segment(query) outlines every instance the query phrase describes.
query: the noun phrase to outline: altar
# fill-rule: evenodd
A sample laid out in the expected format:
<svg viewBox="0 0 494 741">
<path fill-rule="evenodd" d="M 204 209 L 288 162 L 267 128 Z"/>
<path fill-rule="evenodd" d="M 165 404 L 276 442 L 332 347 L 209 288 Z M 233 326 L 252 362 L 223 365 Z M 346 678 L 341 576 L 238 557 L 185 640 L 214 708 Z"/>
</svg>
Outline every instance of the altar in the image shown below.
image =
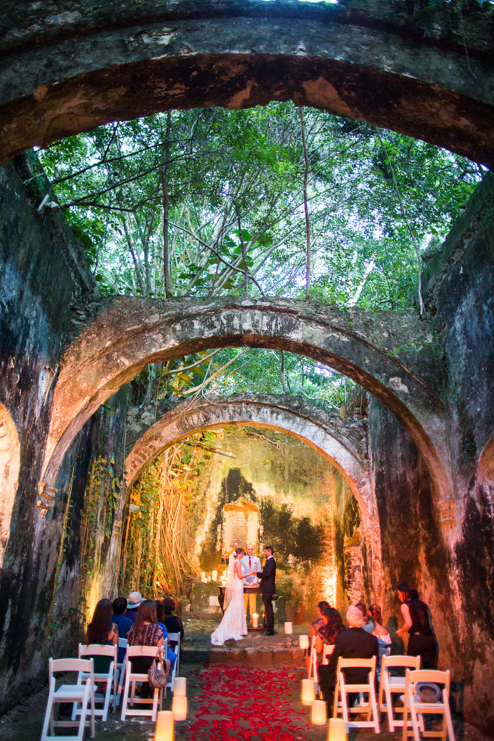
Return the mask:
<svg viewBox="0 0 494 741">
<path fill-rule="evenodd" d="M 257 585 L 255 586 L 244 586 L 243 590 L 244 594 L 261 594 L 261 588 Z M 224 602 L 225 592 L 226 587 L 219 586 L 219 592 L 218 601 L 221 608 L 223 615 L 225 610 L 223 606 Z M 265 616 L 263 610 L 262 619 L 262 627 L 254 628 L 248 626 L 248 632 L 257 632 L 265 629 Z"/>
</svg>

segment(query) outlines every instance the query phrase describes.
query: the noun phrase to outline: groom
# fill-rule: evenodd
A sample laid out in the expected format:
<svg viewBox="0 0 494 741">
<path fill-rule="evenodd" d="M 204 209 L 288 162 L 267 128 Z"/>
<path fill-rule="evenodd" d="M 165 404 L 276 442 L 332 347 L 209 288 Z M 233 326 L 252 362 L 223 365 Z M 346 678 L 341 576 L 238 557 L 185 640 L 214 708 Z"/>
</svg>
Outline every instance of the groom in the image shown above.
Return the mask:
<svg viewBox="0 0 494 741">
<path fill-rule="evenodd" d="M 272 597 L 275 592 L 276 564 L 273 554 L 275 552 L 271 546 L 266 546 L 265 551 L 266 561 L 262 572 L 257 572 L 257 576 L 261 579 L 260 589 L 264 606 L 266 622 L 266 630 L 260 635 L 267 636 L 275 635 L 274 626 L 274 617 L 272 601 Z"/>
</svg>

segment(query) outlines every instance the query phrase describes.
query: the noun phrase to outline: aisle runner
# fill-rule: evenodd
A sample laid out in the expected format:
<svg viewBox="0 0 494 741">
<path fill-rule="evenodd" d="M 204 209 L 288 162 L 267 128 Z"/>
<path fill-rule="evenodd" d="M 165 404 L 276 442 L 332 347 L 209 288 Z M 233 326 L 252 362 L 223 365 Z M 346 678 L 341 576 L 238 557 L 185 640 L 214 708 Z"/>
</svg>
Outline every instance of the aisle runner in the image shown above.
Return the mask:
<svg viewBox="0 0 494 741">
<path fill-rule="evenodd" d="M 297 741 L 307 739 L 306 733 L 310 727 L 309 713 L 300 705 L 300 680 L 306 675 L 302 669 L 281 668 L 269 670 L 233 666 L 215 666 L 202 670 L 195 670 L 188 681 L 191 690 L 190 696 L 193 703 L 199 700 L 199 707 L 190 713 L 190 721 L 183 725 L 177 724 L 178 735 L 182 734 L 192 741 L 206 739 L 217 741 L 240 739 L 247 741 L 258 739 L 265 741 Z M 195 688 L 199 688 L 198 694 L 193 694 Z"/>
</svg>

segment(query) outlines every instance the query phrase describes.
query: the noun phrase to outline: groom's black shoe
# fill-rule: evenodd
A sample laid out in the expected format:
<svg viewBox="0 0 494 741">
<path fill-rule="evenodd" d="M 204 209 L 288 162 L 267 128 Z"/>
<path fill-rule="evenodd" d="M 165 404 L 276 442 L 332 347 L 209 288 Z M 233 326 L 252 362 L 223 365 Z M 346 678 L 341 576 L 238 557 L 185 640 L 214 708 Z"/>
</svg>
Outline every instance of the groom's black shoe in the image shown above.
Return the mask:
<svg viewBox="0 0 494 741">
<path fill-rule="evenodd" d="M 265 630 L 267 631 L 262 632 L 261 635 L 264 636 L 273 636 L 275 635 L 275 631 Z"/>
</svg>

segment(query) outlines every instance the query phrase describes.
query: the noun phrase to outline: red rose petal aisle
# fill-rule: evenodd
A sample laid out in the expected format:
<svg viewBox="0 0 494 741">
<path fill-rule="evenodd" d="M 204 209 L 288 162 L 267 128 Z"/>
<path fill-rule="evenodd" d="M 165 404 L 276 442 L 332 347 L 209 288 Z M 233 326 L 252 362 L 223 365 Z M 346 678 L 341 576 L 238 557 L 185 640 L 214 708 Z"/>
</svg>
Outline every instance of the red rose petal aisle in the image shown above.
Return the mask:
<svg viewBox="0 0 494 741">
<path fill-rule="evenodd" d="M 187 723 L 176 723 L 176 737 L 198 741 L 205 739 L 217 741 L 237 739 L 271 741 L 298 741 L 308 738 L 307 733 L 313 738 L 314 725 L 311 728 L 310 713 L 300 703 L 300 683 L 305 674 L 303 669 L 282 668 L 265 670 L 253 667 L 229 666 L 214 666 L 195 670 L 189 677 L 188 684 L 191 691 L 191 712 Z"/>
</svg>

